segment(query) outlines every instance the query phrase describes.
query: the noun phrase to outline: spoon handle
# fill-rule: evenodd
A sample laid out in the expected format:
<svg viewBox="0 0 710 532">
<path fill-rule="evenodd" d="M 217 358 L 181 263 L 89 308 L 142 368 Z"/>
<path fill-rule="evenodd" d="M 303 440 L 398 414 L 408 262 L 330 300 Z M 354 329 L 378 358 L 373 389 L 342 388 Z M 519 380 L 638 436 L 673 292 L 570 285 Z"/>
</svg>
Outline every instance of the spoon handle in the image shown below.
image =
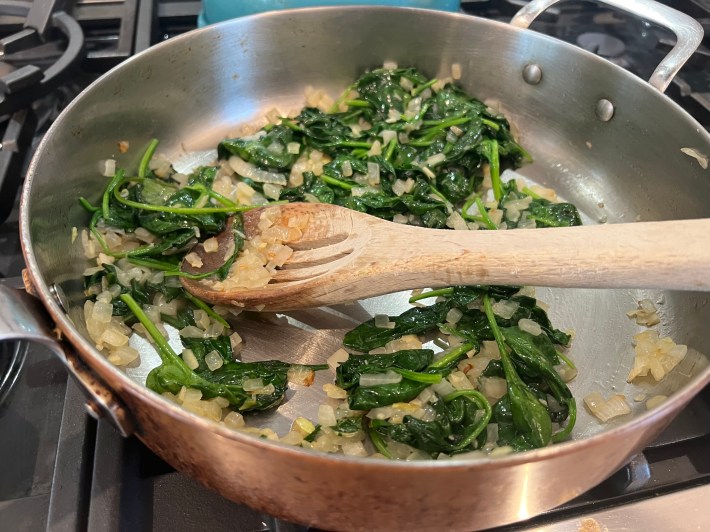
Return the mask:
<svg viewBox="0 0 710 532">
<path fill-rule="evenodd" d="M 373 228 L 371 258 L 375 252 L 390 259 L 370 279 L 382 287 L 393 283 L 401 288 L 447 286 L 462 284 L 497 284 L 597 288 L 659 288 L 689 290 L 710 290 L 710 219 L 632 223 L 529 230 L 469 231 L 429 230 L 404 226 Z"/>
</svg>

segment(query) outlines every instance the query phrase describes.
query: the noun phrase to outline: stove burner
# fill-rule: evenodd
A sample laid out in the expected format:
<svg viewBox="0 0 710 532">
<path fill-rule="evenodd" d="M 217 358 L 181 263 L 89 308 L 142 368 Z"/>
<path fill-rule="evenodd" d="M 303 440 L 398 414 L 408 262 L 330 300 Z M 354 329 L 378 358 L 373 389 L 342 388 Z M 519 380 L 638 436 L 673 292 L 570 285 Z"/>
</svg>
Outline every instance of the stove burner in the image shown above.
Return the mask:
<svg viewBox="0 0 710 532">
<path fill-rule="evenodd" d="M 32 109 L 22 109 L 12 114 L 0 127 L 4 132 L 0 142 L 0 223 L 4 222 L 12 211 L 15 202 L 16 194 L 22 179 L 22 170 L 27 149 L 30 145 L 37 123 L 36 116 Z"/>
<path fill-rule="evenodd" d="M 19 375 L 25 361 L 28 345 L 23 342 L 5 342 L 0 344 L 0 406 L 9 394 Z"/>
<path fill-rule="evenodd" d="M 56 1 L 38 1 L 31 3 L 11 1 L 0 1 L 0 15 L 25 18 L 23 28 L 0 39 L 0 57 L 3 72 L 0 76 L 0 114 L 9 114 L 22 108 L 54 89 L 64 80 L 65 75 L 81 58 L 84 42 L 83 33 L 78 23 L 63 11 L 55 11 Z M 5 34 L 13 29 L 5 27 Z M 44 65 L 49 59 L 50 65 Z"/>
<path fill-rule="evenodd" d="M 577 38 L 577 44 L 582 48 L 596 54 L 606 58 L 615 58 L 619 57 L 625 52 L 626 48 L 624 42 L 617 38 L 607 34 L 594 32 L 589 32 L 581 34 Z"/>
</svg>

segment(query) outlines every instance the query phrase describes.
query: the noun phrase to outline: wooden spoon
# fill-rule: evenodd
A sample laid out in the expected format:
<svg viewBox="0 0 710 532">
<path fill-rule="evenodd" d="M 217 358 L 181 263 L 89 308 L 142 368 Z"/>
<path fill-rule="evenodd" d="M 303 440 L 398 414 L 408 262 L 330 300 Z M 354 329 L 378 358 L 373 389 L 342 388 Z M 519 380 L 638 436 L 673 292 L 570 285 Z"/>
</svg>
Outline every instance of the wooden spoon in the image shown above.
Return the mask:
<svg viewBox="0 0 710 532">
<path fill-rule="evenodd" d="M 658 288 L 710 291 L 710 219 L 599 225 L 531 230 L 463 231 L 428 229 L 394 223 L 338 206 L 313 203 L 294 203 L 255 209 L 244 214 L 246 237 L 250 238 L 259 233 L 258 222 L 264 209 L 280 209 L 278 224 L 287 225 L 290 217 L 307 215 L 309 221 L 300 239 L 286 243 L 294 252 L 265 288 L 216 291 L 203 281 L 183 280 L 183 285 L 194 295 L 209 302 L 267 311 L 282 311 L 348 302 L 407 289 L 479 284 L 598 288 Z M 183 264 L 184 269 L 191 272 L 208 271 L 221 265 L 224 253 L 206 253 L 201 245 L 195 250 L 205 264 L 200 270 Z M 219 236 L 221 250 L 233 237 L 229 230 Z"/>
</svg>

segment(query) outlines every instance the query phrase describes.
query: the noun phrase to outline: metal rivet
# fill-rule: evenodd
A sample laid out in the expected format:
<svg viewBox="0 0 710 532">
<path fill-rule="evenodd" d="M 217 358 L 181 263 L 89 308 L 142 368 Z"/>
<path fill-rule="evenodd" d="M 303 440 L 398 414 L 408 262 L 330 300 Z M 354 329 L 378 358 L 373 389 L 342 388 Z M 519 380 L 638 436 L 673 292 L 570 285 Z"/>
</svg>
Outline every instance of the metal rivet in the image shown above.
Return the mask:
<svg viewBox="0 0 710 532">
<path fill-rule="evenodd" d="M 529 64 L 524 67 L 523 74 L 523 78 L 528 84 L 535 85 L 539 84 L 542 78 L 542 72 L 540 67 L 536 64 Z"/>
<path fill-rule="evenodd" d="M 63 290 L 57 285 L 53 283 L 49 285 L 49 292 L 60 307 L 65 313 L 67 312 L 66 307 L 64 303 L 65 298 Z"/>
<path fill-rule="evenodd" d="M 601 121 L 606 122 L 610 121 L 614 115 L 615 110 L 614 106 L 612 102 L 606 99 L 601 99 L 597 102 L 596 109 L 596 115 Z"/>
</svg>

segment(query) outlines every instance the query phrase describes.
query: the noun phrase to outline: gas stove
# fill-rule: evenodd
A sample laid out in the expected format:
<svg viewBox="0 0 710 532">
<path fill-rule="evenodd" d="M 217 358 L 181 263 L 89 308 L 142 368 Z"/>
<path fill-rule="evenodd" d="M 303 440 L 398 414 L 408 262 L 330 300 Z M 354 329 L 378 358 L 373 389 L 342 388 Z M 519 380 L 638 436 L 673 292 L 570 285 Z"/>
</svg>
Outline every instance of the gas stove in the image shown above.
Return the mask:
<svg viewBox="0 0 710 532">
<path fill-rule="evenodd" d="M 63 366 L 41 347 L 20 343 L 0 345 L 0 529 L 33 531 L 154 530 L 192 531 L 201 530 L 277 531 L 306 530 L 230 502 L 174 470 L 134 438 L 123 439 L 106 424 L 87 415 L 82 394 L 67 377 Z M 101 73 L 147 47 L 196 27 L 201 2 L 148 0 L 71 0 L 28 3 L 0 1 L 0 48 L 4 51 L 0 68 L 0 283 L 20 289 L 23 261 L 18 236 L 18 191 L 29 158 L 45 131 L 65 105 Z M 702 501 L 710 499 L 710 388 L 704 389 L 658 439 L 602 484 L 562 506 L 526 522 L 496 530 L 700 530 L 710 521 Z M 668 31 L 588 2 L 562 2 L 535 21 L 532 28 L 599 54 L 646 79 L 675 40 Z M 701 47 L 666 92 L 704 126 L 710 129 L 710 38 Z M 463 12 L 507 22 L 525 2 L 518 0 L 469 0 L 461 2 Z M 710 0 L 675 0 L 664 2 L 699 19 L 710 36 Z"/>
</svg>

